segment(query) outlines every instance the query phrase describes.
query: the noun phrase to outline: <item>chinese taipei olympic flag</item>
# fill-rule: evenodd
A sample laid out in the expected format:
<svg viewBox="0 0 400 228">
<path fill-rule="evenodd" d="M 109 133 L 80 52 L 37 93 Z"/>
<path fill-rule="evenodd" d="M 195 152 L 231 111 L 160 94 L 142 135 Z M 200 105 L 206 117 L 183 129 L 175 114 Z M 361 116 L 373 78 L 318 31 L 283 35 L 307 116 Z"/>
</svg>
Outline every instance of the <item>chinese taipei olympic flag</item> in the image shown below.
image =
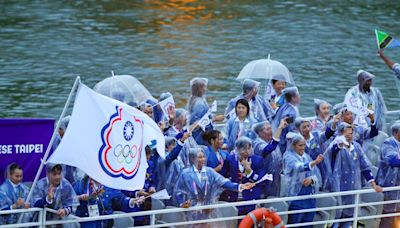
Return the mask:
<svg viewBox="0 0 400 228">
<path fill-rule="evenodd" d="M 155 122 L 145 114 L 135 108 L 118 101 L 102 95 L 95 92 L 83 84 L 80 84 L 75 100 L 74 106 L 68 127 L 61 142 L 56 150 L 48 160 L 49 163 L 60 163 L 76 167 L 82 170 L 92 178 L 106 186 L 117 189 L 130 190 L 142 189 L 145 181 L 146 171 L 148 167 L 145 152 L 145 146 L 156 140 L 157 150 L 160 156 L 164 157 L 165 153 L 165 143 L 163 134 Z"/>
</svg>

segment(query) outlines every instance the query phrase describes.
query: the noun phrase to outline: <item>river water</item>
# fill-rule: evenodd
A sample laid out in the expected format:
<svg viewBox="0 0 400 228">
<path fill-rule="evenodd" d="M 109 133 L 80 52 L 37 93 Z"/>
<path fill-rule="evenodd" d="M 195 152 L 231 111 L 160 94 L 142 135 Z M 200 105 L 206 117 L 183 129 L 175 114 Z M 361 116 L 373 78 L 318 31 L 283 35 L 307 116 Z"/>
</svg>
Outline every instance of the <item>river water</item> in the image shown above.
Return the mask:
<svg viewBox="0 0 400 228">
<path fill-rule="evenodd" d="M 400 8 L 396 1 L 271 1 L 197 1 L 193 0 L 147 1 L 3 1 L 0 6 L 0 117 L 44 117 L 57 118 L 60 114 L 76 75 L 80 75 L 84 83 L 91 87 L 104 78 L 110 76 L 111 69 L 117 74 L 131 74 L 140 80 L 155 97 L 166 91 L 172 92 L 179 106 L 183 106 L 190 94 L 189 82 L 192 77 L 209 77 L 208 101 L 217 99 L 219 104 L 218 111 L 222 112 L 227 102 L 241 91 L 240 85 L 235 79 L 244 65 L 251 60 L 265 58 L 270 54 L 272 59 L 279 60 L 290 69 L 302 96 L 301 112 L 305 117 L 313 114 L 312 97 L 325 99 L 334 104 L 342 101 L 347 90 L 356 83 L 356 73 L 358 69 L 368 70 L 377 76 L 374 83 L 382 92 L 389 110 L 399 109 L 399 95 L 391 72 L 376 55 L 376 45 L 374 29 L 379 28 L 400 38 Z M 400 62 L 399 49 L 386 50 L 386 55 Z"/>
</svg>

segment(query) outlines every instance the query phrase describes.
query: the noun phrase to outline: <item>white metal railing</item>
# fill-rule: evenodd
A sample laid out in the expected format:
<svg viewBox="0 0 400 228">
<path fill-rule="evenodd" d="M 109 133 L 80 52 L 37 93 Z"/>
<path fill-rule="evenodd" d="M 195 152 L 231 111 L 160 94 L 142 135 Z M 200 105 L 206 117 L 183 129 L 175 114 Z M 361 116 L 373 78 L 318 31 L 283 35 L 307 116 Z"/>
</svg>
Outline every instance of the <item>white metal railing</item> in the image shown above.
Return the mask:
<svg viewBox="0 0 400 228">
<path fill-rule="evenodd" d="M 150 225 L 141 227 L 160 227 L 183 226 L 194 224 L 217 222 L 226 222 L 233 221 L 244 218 L 246 216 L 239 216 L 235 215 L 230 217 L 223 217 L 213 218 L 195 221 L 187 221 L 168 223 L 156 220 L 156 216 L 169 213 L 178 213 L 203 210 L 208 209 L 215 209 L 235 206 L 256 205 L 278 202 L 289 202 L 294 200 L 311 199 L 315 199 L 329 197 L 338 197 L 348 195 L 355 195 L 355 203 L 350 205 L 334 205 L 325 207 L 288 211 L 277 211 L 277 215 L 288 215 L 298 213 L 325 211 L 329 211 L 348 208 L 354 208 L 354 216 L 351 218 L 335 219 L 331 219 L 323 221 L 315 221 L 307 223 L 291 224 L 285 226 L 288 227 L 300 227 L 310 225 L 317 225 L 334 223 L 339 222 L 353 222 L 353 227 L 356 227 L 357 222 L 363 220 L 378 219 L 388 217 L 400 216 L 400 213 L 380 214 L 376 214 L 364 216 L 360 216 L 359 211 L 362 207 L 374 206 L 397 203 L 400 203 L 400 199 L 394 200 L 365 203 L 360 201 L 360 196 L 363 194 L 375 192 L 373 189 L 361 189 L 363 190 L 358 190 L 339 192 L 323 193 L 311 195 L 266 199 L 208 205 L 191 207 L 186 209 L 182 208 L 176 208 L 156 210 L 119 214 L 105 215 L 93 217 L 82 217 L 82 218 L 72 215 L 68 216 L 70 220 L 53 220 L 49 221 L 45 218 L 47 213 L 54 213 L 55 211 L 51 209 L 44 209 L 37 208 L 1 211 L 0 210 L 0 215 L 21 213 L 26 212 L 39 212 L 38 222 L 22 223 L 18 224 L 18 227 L 22 227 L 35 226 L 44 227 L 48 225 L 65 224 L 83 222 L 96 221 L 112 219 L 124 218 L 149 215 L 151 219 Z M 396 191 L 400 191 L 400 186 L 383 188 L 383 192 Z M 15 227 L 15 223 L 8 225 L 0 226 L 1 227 Z"/>
<path fill-rule="evenodd" d="M 1 210 L 0 212 L 0 216 L 14 215 L 16 214 L 20 216 L 25 214 L 26 213 L 38 213 L 38 221 L 34 222 L 30 222 L 20 223 L 19 222 L 18 227 L 22 227 L 43 226 L 44 222 L 42 219 L 43 217 L 44 210 L 41 208 L 30 208 L 28 209 L 23 209 L 5 210 Z M 7 225 L 1 225 L 0 227 L 4 228 L 9 227 L 16 227 L 16 225 L 14 224 L 11 224 Z"/>
</svg>

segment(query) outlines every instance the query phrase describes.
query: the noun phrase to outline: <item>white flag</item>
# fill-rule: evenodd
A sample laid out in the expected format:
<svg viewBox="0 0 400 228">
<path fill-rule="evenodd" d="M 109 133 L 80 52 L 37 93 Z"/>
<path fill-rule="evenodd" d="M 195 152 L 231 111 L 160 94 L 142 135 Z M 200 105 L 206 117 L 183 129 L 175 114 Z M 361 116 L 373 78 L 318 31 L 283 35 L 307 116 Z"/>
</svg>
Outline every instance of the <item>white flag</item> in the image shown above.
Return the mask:
<svg viewBox="0 0 400 228">
<path fill-rule="evenodd" d="M 260 183 L 266 180 L 273 181 L 273 175 L 272 174 L 268 174 L 268 173 L 264 175 L 261 179 L 256 182 L 256 184 Z"/>
<path fill-rule="evenodd" d="M 165 155 L 165 142 L 163 134 L 155 122 L 145 114 L 130 106 L 118 101 L 102 95 L 95 92 L 81 83 L 75 99 L 75 103 L 68 127 L 58 147 L 47 162 L 65 164 L 79 168 L 92 178 L 104 185 L 115 189 L 132 190 L 142 189 L 144 184 L 146 174 L 146 170 L 148 166 L 145 151 L 145 146 L 149 144 L 156 142 L 157 151 L 163 158 Z"/>
<path fill-rule="evenodd" d="M 210 112 L 208 112 L 199 120 L 198 124 L 202 129 L 204 132 L 207 125 L 208 126 L 211 122 L 211 120 L 209 118 Z"/>
<path fill-rule="evenodd" d="M 162 101 L 159 102 L 159 104 L 162 110 L 164 115 L 167 119 L 168 121 L 169 119 L 168 112 L 168 108 L 172 106 L 173 107 L 175 108 L 175 104 L 174 100 L 172 96 L 168 97 Z"/>
<path fill-rule="evenodd" d="M 369 113 L 373 113 L 373 112 L 362 105 L 362 103 L 361 99 L 357 97 L 357 94 L 352 94 L 351 90 L 346 93 L 344 102 L 349 110 L 353 113 L 355 114 L 355 118 L 353 122 L 355 124 L 360 125 L 365 127 L 369 127 L 367 123 L 366 118 L 369 114 Z"/>
<path fill-rule="evenodd" d="M 169 199 L 172 197 L 170 196 L 169 195 L 166 189 L 164 189 L 162 190 L 152 194 L 151 197 L 152 198 L 161 200 L 165 199 Z"/>
<path fill-rule="evenodd" d="M 215 99 L 210 108 L 211 113 L 212 112 L 217 112 L 217 102 Z"/>
</svg>

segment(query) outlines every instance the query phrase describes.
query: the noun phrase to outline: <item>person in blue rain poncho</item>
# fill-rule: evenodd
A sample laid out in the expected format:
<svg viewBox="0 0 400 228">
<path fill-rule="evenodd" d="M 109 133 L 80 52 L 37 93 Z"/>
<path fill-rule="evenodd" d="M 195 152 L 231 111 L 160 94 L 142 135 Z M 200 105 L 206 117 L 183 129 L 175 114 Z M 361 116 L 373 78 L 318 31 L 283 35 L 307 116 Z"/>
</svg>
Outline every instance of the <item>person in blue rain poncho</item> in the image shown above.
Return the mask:
<svg viewBox="0 0 400 228">
<path fill-rule="evenodd" d="M 316 159 L 314 160 L 305 152 L 306 144 L 304 137 L 299 134 L 294 134 L 291 139 L 287 150 L 283 156 L 283 170 L 285 181 L 288 184 L 287 189 L 286 196 L 291 196 L 310 195 L 318 193 L 319 187 L 321 183 L 319 171 L 316 165 L 323 161 L 324 157 L 323 155 L 318 155 Z M 303 223 L 314 221 L 313 220 L 315 212 L 308 212 L 304 213 L 290 214 L 288 220 L 288 224 Z M 303 200 L 296 200 L 290 202 L 289 210 L 297 210 L 315 208 L 316 204 L 316 199 L 305 199 Z M 302 226 L 305 227 L 313 227 L 311 226 Z"/>
<path fill-rule="evenodd" d="M 311 121 L 304 118 L 298 117 L 295 121 L 295 126 L 298 131 L 304 138 L 306 142 L 305 153 L 307 153 L 313 160 L 317 159 L 318 155 L 322 155 L 325 151 L 323 146 L 326 141 L 334 135 L 334 131 L 331 130 L 329 126 L 323 132 L 315 131 L 311 131 Z M 321 183 L 325 183 L 327 168 L 325 167 L 325 163 L 319 163 L 318 167 L 321 174 Z M 334 119 L 337 123 L 338 118 Z"/>
<path fill-rule="evenodd" d="M 275 113 L 273 109 L 269 103 L 265 99 L 258 95 L 259 87 L 260 83 L 251 79 L 245 79 L 242 85 L 243 93 L 232 99 L 229 103 L 225 111 L 225 115 L 227 119 L 235 118 L 235 110 L 236 104 L 239 99 L 245 99 L 248 101 L 250 108 L 250 117 L 254 119 L 257 122 L 259 122 L 267 120 L 271 120 Z"/>
<path fill-rule="evenodd" d="M 27 197 L 29 193 L 29 188 L 22 183 L 23 175 L 23 171 L 20 166 L 16 163 L 11 163 L 7 168 L 6 173 L 7 171 L 7 178 L 4 183 L 0 187 L 0 191 L 5 194 L 5 198 L 3 200 L 2 204 L 6 205 L 4 209 L 7 210 L 20 209 L 24 208 L 25 209 L 30 208 L 30 203 L 26 201 Z M 18 217 L 22 214 L 12 214 L 4 217 L 7 224 L 13 224 L 17 223 Z M 27 213 L 24 213 L 22 222 L 29 222 L 31 215 Z"/>
<path fill-rule="evenodd" d="M 335 105 L 334 109 L 339 109 L 337 114 L 333 120 L 328 123 L 328 126 L 330 126 L 332 130 L 337 131 L 336 127 L 332 125 L 335 119 L 336 118 L 340 118 L 339 122 L 337 122 L 336 126 L 343 122 L 353 126 L 353 141 L 355 141 L 361 145 L 362 146 L 363 146 L 365 141 L 373 138 L 379 134 L 379 131 L 374 121 L 374 114 L 369 114 L 369 117 L 372 122 L 371 126 L 367 127 L 366 127 L 356 124 L 353 123 L 354 117 L 353 113 L 350 111 L 346 104 L 342 103 Z M 335 132 L 335 136 L 339 134 L 338 132 Z"/>
<path fill-rule="evenodd" d="M 315 115 L 315 119 L 311 121 L 311 126 L 313 131 L 315 130 L 320 132 L 324 132 L 328 123 L 333 117 L 334 116 L 330 114 L 330 110 L 332 106 L 327 101 L 315 98 L 314 101 Z"/>
<path fill-rule="evenodd" d="M 75 183 L 74 188 L 78 199 L 80 203 L 76 210 L 76 215 L 80 217 L 89 217 L 103 215 L 108 215 L 113 214 L 113 211 L 118 210 L 118 211 L 131 209 L 137 207 L 138 202 L 126 196 L 119 190 L 110 188 L 99 183 L 93 179 L 86 175 L 85 177 Z M 113 220 L 97 220 L 99 221 L 83 222 L 80 224 L 82 228 L 99 227 L 113 227 Z"/>
<path fill-rule="evenodd" d="M 78 205 L 78 204 L 75 192 L 69 181 L 62 177 L 62 166 L 59 164 L 51 164 L 47 163 L 46 166 L 46 171 L 47 177 L 40 179 L 34 187 L 31 202 L 31 206 L 36 207 L 44 208 L 45 207 L 53 209 L 57 211 L 56 215 L 52 213 L 47 213 L 48 220 L 60 219 L 65 217 L 72 213 L 72 207 Z"/>
<path fill-rule="evenodd" d="M 381 146 L 381 159 L 377 176 L 377 183 L 383 187 L 400 186 L 400 121 L 396 121 L 391 127 L 392 135 L 391 137 L 385 140 Z M 395 204 L 385 204 L 384 207 L 383 213 L 395 213 L 400 212 L 400 207 L 399 203 Z M 400 199 L 399 191 L 391 191 L 384 193 L 385 200 L 396 200 Z M 392 227 L 394 221 L 394 217 L 388 217 L 386 218 L 381 218 L 381 222 L 380 227 Z"/>
<path fill-rule="evenodd" d="M 354 116 L 357 118 L 357 123 L 365 127 L 371 126 L 372 124 L 376 125 L 377 129 L 382 130 L 384 126 L 385 122 L 385 116 L 387 111 L 383 97 L 379 89 L 372 86 L 372 80 L 375 76 L 368 72 L 360 69 L 357 73 L 358 84 L 348 90 L 346 97 L 349 97 L 350 101 L 347 101 L 347 104 L 353 105 L 355 107 L 361 107 L 368 110 L 368 113 L 373 113 L 375 118 L 371 120 L 367 117 L 365 113 L 360 113 Z"/>
<path fill-rule="evenodd" d="M 339 134 L 331 143 L 325 153 L 325 161 L 327 169 L 327 178 L 325 188 L 328 191 L 333 192 L 353 190 L 357 190 L 362 188 L 362 182 L 361 174 L 377 192 L 381 192 L 382 188 L 378 185 L 376 183 L 371 171 L 371 164 L 360 145 L 353 140 L 353 127 L 346 123 L 341 123 L 338 127 Z M 337 218 L 352 218 L 354 213 L 354 208 L 347 208 L 337 213 Z M 352 195 L 347 195 L 339 198 L 338 203 L 343 205 L 354 204 L 355 197 Z M 352 222 L 340 222 L 340 227 L 350 227 Z M 333 227 L 339 227 L 338 223 Z"/>
<path fill-rule="evenodd" d="M 209 145 L 206 150 L 205 152 L 207 159 L 207 166 L 213 168 L 216 172 L 221 173 L 221 171 L 228 154 L 227 152 L 221 150 L 221 148 L 224 143 L 224 139 L 220 131 L 216 130 L 212 130 L 212 131 L 206 133 L 204 136 Z"/>
<path fill-rule="evenodd" d="M 10 200 L 7 196 L 3 191 L 0 191 L 0 210 L 10 210 L 10 206 L 8 205 L 12 204 Z M 7 221 L 9 217 L 8 215 L 1 215 L 0 218 L 0 225 L 8 224 L 7 223 Z"/>
<path fill-rule="evenodd" d="M 280 139 L 279 146 L 282 153 L 286 152 L 286 134 L 291 131 L 295 131 L 294 121 L 296 117 L 300 116 L 298 110 L 298 106 L 300 102 L 300 95 L 298 90 L 297 87 L 289 87 L 283 90 L 283 95 L 285 99 L 286 103 L 278 109 L 274 118 L 271 124 L 273 131 L 276 131 L 282 119 L 286 118 L 286 123 L 287 121 L 288 125 L 285 129 L 283 129 Z"/>
<path fill-rule="evenodd" d="M 173 125 L 168 128 L 164 133 L 164 135 L 172 137 L 177 137 L 178 140 L 178 134 L 183 132 L 185 127 L 186 127 L 187 121 L 188 112 L 184 109 L 180 108 L 176 108 L 178 109 L 175 109 L 175 116 Z"/>
<path fill-rule="evenodd" d="M 246 137 L 240 137 L 235 144 L 235 150 L 234 154 L 229 155 L 224 163 L 221 173 L 232 182 L 240 184 L 249 182 L 254 183 L 262 179 L 262 177 L 266 174 L 263 165 L 263 158 L 257 155 L 253 155 L 252 144 L 250 139 Z M 237 192 L 237 188 L 235 191 L 228 191 L 228 197 L 227 201 L 231 202 L 253 200 L 260 199 L 261 197 L 264 182 L 258 184 L 250 190 L 245 190 L 242 192 Z M 244 215 L 251 211 L 255 209 L 255 205 L 248 205 L 244 206 L 238 206 L 238 215 Z"/>
<path fill-rule="evenodd" d="M 205 153 L 202 148 L 191 148 L 189 155 L 191 166 L 183 170 L 175 186 L 174 194 L 177 201 L 177 205 L 180 207 L 187 208 L 193 206 L 209 205 L 215 203 L 223 189 L 226 189 L 234 191 L 242 191 L 254 187 L 253 183 L 238 184 L 232 182 L 205 165 L 206 161 Z M 205 219 L 217 216 L 215 210 L 205 210 L 201 211 L 190 211 L 186 213 L 187 221 L 189 221 Z M 210 224 L 205 224 L 206 227 Z"/>
<path fill-rule="evenodd" d="M 268 196 L 280 196 L 280 174 L 282 170 L 282 154 L 278 148 L 281 133 L 283 129 L 287 126 L 286 119 L 282 119 L 280 124 L 276 131 L 273 133 L 270 123 L 266 121 L 258 123 L 253 126 L 253 131 L 256 133 L 257 137 L 253 142 L 254 154 L 258 155 L 263 157 L 263 162 L 266 173 L 273 174 L 273 180 L 271 181 L 265 182 L 262 193 L 265 199 Z"/>
<path fill-rule="evenodd" d="M 156 148 L 156 142 L 152 140 L 151 144 L 145 147 L 146 156 L 148 167 L 146 170 L 146 173 L 144 185 L 142 189 L 134 191 L 127 191 L 123 190 L 122 193 L 131 198 L 136 198 L 140 200 L 140 204 L 136 207 L 127 207 L 123 210 L 126 212 L 133 212 L 151 210 L 151 199 L 149 198 L 144 199 L 144 197 L 147 197 L 152 194 L 156 192 L 156 188 L 159 182 L 158 175 L 158 162 L 164 163 L 164 161 L 158 154 Z M 149 216 L 140 216 L 135 218 L 135 226 L 144 225 L 149 225 Z M 154 155 L 157 154 L 157 156 Z"/>
<path fill-rule="evenodd" d="M 159 157 L 158 161 L 157 172 L 157 177 L 158 181 L 156 190 L 159 191 L 165 189 L 167 184 L 166 181 L 166 176 L 168 176 L 169 169 L 172 162 L 176 159 L 177 159 L 186 140 L 190 137 L 190 133 L 186 131 L 186 133 L 182 135 L 184 136 L 178 140 L 177 141 L 174 137 L 170 137 L 166 136 L 165 139 L 165 158 Z M 170 195 L 173 192 L 169 192 Z"/>
<path fill-rule="evenodd" d="M 153 109 L 153 108 L 152 104 L 151 104 L 147 102 L 142 102 L 139 106 L 139 110 L 146 114 L 149 117 L 154 120 Z"/>
<path fill-rule="evenodd" d="M 227 139 L 228 148 L 230 151 L 234 149 L 236 139 L 243 136 L 246 136 L 253 139 L 255 138 L 255 134 L 252 130 L 252 126 L 256 121 L 250 117 L 250 107 L 248 101 L 245 99 L 240 99 L 236 101 L 235 108 L 235 117 L 229 119 L 226 125 Z"/>
<path fill-rule="evenodd" d="M 189 124 L 192 125 L 196 122 L 200 120 L 205 114 L 209 112 L 209 108 L 208 104 L 206 100 L 206 94 L 208 82 L 208 78 L 194 78 L 190 81 L 191 91 L 191 95 L 188 101 L 187 105 L 187 109 L 189 113 Z M 192 132 L 193 136 L 197 143 L 202 145 L 206 145 L 206 143 L 203 139 L 203 133 L 202 129 L 198 128 Z M 213 121 L 220 121 L 224 120 L 224 116 L 222 115 L 215 116 L 209 115 L 210 119 Z M 206 132 L 213 129 L 211 122 L 205 129 Z"/>
<path fill-rule="evenodd" d="M 268 84 L 266 88 L 265 95 L 265 99 L 270 103 L 272 108 L 276 110 L 285 103 L 283 93 L 282 95 L 282 90 L 286 88 L 286 83 L 283 76 L 282 75 L 281 75 L 274 76 L 274 79 L 271 79 Z"/>
</svg>

